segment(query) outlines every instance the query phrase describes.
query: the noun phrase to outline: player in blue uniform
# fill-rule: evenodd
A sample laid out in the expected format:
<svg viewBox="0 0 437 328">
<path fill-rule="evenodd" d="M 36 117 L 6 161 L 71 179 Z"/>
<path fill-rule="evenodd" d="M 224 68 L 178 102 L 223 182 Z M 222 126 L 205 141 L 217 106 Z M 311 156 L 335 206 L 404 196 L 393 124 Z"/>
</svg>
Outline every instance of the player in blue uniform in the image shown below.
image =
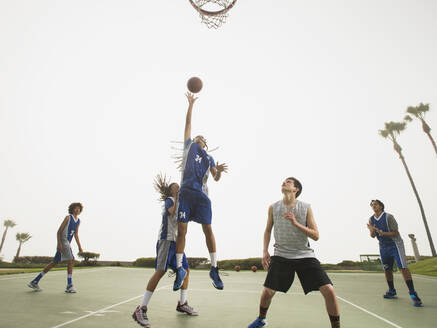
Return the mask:
<svg viewBox="0 0 437 328">
<path fill-rule="evenodd" d="M 191 140 L 191 123 L 192 109 L 196 98 L 190 93 L 186 94 L 189 104 L 186 116 L 184 139 L 184 152 L 182 162 L 182 171 L 181 186 L 179 194 L 178 225 L 178 234 L 176 244 L 177 269 L 176 278 L 173 289 L 177 290 L 182 286 L 186 273 L 182 265 L 182 259 L 185 246 L 185 238 L 187 231 L 187 226 L 189 221 L 193 221 L 202 224 L 202 228 L 205 235 L 207 247 L 210 253 L 211 263 L 210 276 L 213 281 L 214 288 L 223 289 L 223 283 L 220 278 L 217 265 L 216 244 L 211 225 L 212 214 L 211 211 L 211 202 L 208 196 L 207 180 L 210 171 L 215 181 L 219 180 L 222 172 L 227 172 L 227 168 L 226 164 L 215 164 L 214 159 L 206 152 L 207 146 L 205 138 L 200 135 Z"/>
<path fill-rule="evenodd" d="M 387 299 L 392 299 L 397 297 L 396 291 L 394 287 L 393 278 L 393 265 L 395 260 L 398 267 L 401 272 L 409 290 L 409 295 L 413 301 L 413 305 L 417 307 L 422 306 L 422 303 L 415 290 L 411 274 L 408 268 L 403 241 L 399 233 L 397 223 L 394 216 L 384 211 L 385 205 L 379 200 L 372 200 L 370 204 L 374 213 L 370 218 L 367 224 L 371 237 L 378 239 L 379 243 L 381 259 L 385 273 L 385 275 L 389 289 L 383 297 Z"/>
<path fill-rule="evenodd" d="M 171 183 L 170 185 L 162 175 L 158 175 L 155 181 L 155 188 L 161 195 L 160 200 L 164 202 L 162 217 L 162 221 L 158 237 L 156 248 L 155 272 L 149 280 L 141 305 L 138 306 L 132 315 L 133 319 L 142 326 L 147 328 L 151 327 L 147 314 L 147 306 L 159 282 L 169 267 L 176 272 L 176 258 L 175 254 L 176 250 L 177 220 L 176 218 L 178 205 L 177 202 L 179 187 L 178 183 Z M 185 313 L 192 316 L 198 315 L 198 312 L 188 305 L 187 299 L 187 295 L 189 268 L 185 254 L 183 254 L 182 265 L 187 272 L 187 276 L 181 289 L 180 297 L 176 309 L 179 312 Z"/>
<path fill-rule="evenodd" d="M 56 265 L 61 262 L 68 261 L 67 280 L 67 286 L 65 292 L 68 293 L 76 293 L 76 289 L 73 287 L 72 280 L 72 276 L 74 261 L 74 257 L 71 249 L 70 244 L 74 236 L 79 249 L 79 254 L 83 252 L 79 238 L 79 233 L 80 220 L 77 216 L 83 211 L 83 205 L 80 203 L 72 203 L 68 209 L 69 215 L 65 217 L 57 232 L 57 251 L 51 263 L 49 263 L 35 279 L 28 283 L 28 286 L 36 291 L 42 291 L 38 284 L 41 278 Z"/>
</svg>

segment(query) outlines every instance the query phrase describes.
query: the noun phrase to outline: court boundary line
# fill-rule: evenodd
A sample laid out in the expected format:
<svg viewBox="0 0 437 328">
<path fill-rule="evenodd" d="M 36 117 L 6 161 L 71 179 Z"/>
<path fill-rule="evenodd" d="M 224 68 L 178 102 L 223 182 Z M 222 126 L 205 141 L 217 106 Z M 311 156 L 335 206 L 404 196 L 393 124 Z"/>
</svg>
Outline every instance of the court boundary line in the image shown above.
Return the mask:
<svg viewBox="0 0 437 328">
<path fill-rule="evenodd" d="M 57 328 L 65 326 L 71 323 L 73 323 L 86 318 L 102 312 L 112 308 L 129 302 L 136 299 L 145 296 L 142 294 L 137 296 L 136 296 L 124 301 L 114 304 L 98 310 L 97 311 L 93 311 L 86 315 L 79 317 L 52 327 L 49 328 Z M 171 285 L 167 285 L 156 289 L 155 291 L 158 291 L 166 288 L 171 287 Z"/>
<path fill-rule="evenodd" d="M 32 272 L 34 273 L 13 274 L 11 274 L 15 276 L 11 277 L 8 274 L 5 278 L 0 276 L 0 281 L 12 280 L 15 279 L 30 278 L 36 276 L 40 272 Z M 111 271 L 114 269 L 112 268 L 99 268 L 97 269 L 84 269 L 76 270 L 75 269 L 74 274 L 83 273 L 87 273 L 101 271 Z M 67 270 L 57 270 L 50 273 L 50 276 L 62 274 L 66 274 Z"/>
<path fill-rule="evenodd" d="M 346 303 L 353 306 L 362 311 L 389 324 L 394 327 L 398 328 L 402 328 L 402 327 L 374 313 L 347 300 L 337 295 L 337 298 Z"/>
</svg>

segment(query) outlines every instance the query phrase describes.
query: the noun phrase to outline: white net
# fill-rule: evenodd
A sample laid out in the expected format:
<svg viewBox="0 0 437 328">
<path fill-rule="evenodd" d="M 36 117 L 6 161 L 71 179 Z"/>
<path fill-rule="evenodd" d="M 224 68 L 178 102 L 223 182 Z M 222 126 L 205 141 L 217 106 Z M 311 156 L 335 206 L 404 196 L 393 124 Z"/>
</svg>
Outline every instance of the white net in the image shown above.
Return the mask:
<svg viewBox="0 0 437 328">
<path fill-rule="evenodd" d="M 220 27 L 224 23 L 225 23 L 228 15 L 228 11 L 230 3 L 230 0 L 193 0 L 195 7 L 199 14 L 203 23 L 209 28 L 216 28 Z"/>
</svg>

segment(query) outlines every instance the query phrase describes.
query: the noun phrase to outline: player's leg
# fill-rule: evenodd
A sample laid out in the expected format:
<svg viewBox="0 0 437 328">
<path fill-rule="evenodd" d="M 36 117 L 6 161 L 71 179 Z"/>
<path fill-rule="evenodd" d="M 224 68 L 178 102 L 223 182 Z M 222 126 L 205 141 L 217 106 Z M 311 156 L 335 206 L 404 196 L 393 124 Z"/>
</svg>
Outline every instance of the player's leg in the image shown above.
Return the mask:
<svg viewBox="0 0 437 328">
<path fill-rule="evenodd" d="M 189 315 L 196 316 L 198 315 L 198 311 L 196 311 L 192 306 L 188 305 L 187 296 L 189 280 L 189 275 L 190 271 L 188 267 L 186 269 L 187 273 L 186 277 L 180 291 L 180 298 L 177 305 L 176 309 L 178 312 L 185 313 Z"/>
<path fill-rule="evenodd" d="M 211 224 L 202 224 L 202 229 L 204 233 L 207 247 L 209 252 L 211 261 L 210 276 L 214 287 L 220 290 L 222 290 L 224 287 L 223 283 L 219 275 L 218 267 L 217 262 L 216 243 L 214 233 L 213 233 Z"/>
<path fill-rule="evenodd" d="M 397 295 L 395 287 L 394 289 L 393 272 L 393 263 L 394 265 L 393 248 L 391 247 L 380 247 L 380 251 L 381 259 L 384 270 L 386 280 L 389 288 L 387 292 L 383 295 L 384 298 L 389 299 L 397 298 Z"/>
<path fill-rule="evenodd" d="M 307 294 L 312 291 L 320 291 L 325 300 L 325 304 L 331 325 L 332 328 L 340 328 L 340 313 L 337 298 L 331 280 L 321 266 L 319 261 L 315 258 L 304 258 L 296 260 L 296 270 L 305 294 Z"/>
<path fill-rule="evenodd" d="M 175 253 L 176 263 L 176 278 L 174 283 L 173 290 L 175 291 L 180 289 L 183 283 L 187 273 L 183 267 L 183 263 L 185 243 L 185 238 L 187 231 L 188 222 L 184 222 L 178 221 L 178 234 L 175 247 L 176 255 Z"/>
<path fill-rule="evenodd" d="M 74 258 L 69 260 L 68 259 L 67 276 L 67 286 L 65 292 L 68 293 L 76 293 L 76 290 L 73 285 L 72 281 L 72 277 L 74 262 Z"/>
<path fill-rule="evenodd" d="M 161 269 L 157 269 L 149 280 L 147 286 L 146 291 L 143 297 L 141 304 L 137 307 L 131 317 L 140 325 L 147 328 L 151 327 L 147 314 L 147 307 L 150 300 L 160 280 L 164 275 L 166 271 Z"/>
<path fill-rule="evenodd" d="M 39 282 L 47 272 L 48 272 L 54 267 L 61 261 L 61 253 L 58 251 L 52 261 L 47 265 L 46 266 L 32 281 L 27 284 L 27 286 L 35 290 L 35 291 L 39 291 L 43 290 L 38 285 Z"/>
<path fill-rule="evenodd" d="M 399 243 L 396 243 L 396 247 L 393 251 L 393 255 L 397 265 L 401 272 L 405 282 L 408 288 L 410 297 L 411 297 L 414 306 L 418 307 L 422 306 L 422 302 L 414 288 L 414 286 L 410 270 L 408 268 L 406 256 L 403 242 Z"/>
<path fill-rule="evenodd" d="M 326 309 L 330 319 L 331 325 L 332 328 L 339 328 L 340 326 L 340 315 L 338 303 L 333 286 L 330 284 L 326 284 L 328 285 L 321 286 L 319 289 L 325 300 Z"/>
<path fill-rule="evenodd" d="M 271 301 L 276 292 L 279 291 L 286 293 L 293 283 L 295 274 L 295 269 L 291 261 L 277 256 L 272 256 L 270 265 L 267 276 L 264 283 L 264 288 L 261 296 L 258 317 L 247 328 L 258 328 L 267 326 L 266 315 L 267 317 L 267 312 L 271 304 Z"/>
</svg>

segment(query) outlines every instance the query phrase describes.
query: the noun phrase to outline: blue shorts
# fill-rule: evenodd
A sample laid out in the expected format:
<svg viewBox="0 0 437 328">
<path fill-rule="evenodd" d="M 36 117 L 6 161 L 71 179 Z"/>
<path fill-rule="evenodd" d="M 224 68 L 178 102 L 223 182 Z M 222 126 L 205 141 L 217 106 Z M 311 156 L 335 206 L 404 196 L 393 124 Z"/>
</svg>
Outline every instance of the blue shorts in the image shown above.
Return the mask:
<svg viewBox="0 0 437 328">
<path fill-rule="evenodd" d="M 396 261 L 397 267 L 400 269 L 404 269 L 408 267 L 404 248 L 403 243 L 400 245 L 394 243 L 390 245 L 383 245 L 385 246 L 380 245 L 380 251 L 381 259 L 383 266 L 384 270 L 393 270 L 394 261 Z"/>
<path fill-rule="evenodd" d="M 164 240 L 158 240 L 156 247 L 156 251 L 155 268 L 156 270 L 160 270 L 167 271 L 168 268 L 171 268 L 175 272 L 177 267 L 176 256 L 176 244 L 174 241 Z M 185 253 L 183 255 L 182 265 L 184 269 L 188 269 L 189 267 L 188 263 Z"/>
<path fill-rule="evenodd" d="M 185 223 L 189 221 L 194 221 L 201 224 L 211 224 L 212 219 L 211 202 L 207 195 L 202 192 L 185 188 L 181 188 L 179 192 L 178 211 L 178 221 Z"/>
</svg>

